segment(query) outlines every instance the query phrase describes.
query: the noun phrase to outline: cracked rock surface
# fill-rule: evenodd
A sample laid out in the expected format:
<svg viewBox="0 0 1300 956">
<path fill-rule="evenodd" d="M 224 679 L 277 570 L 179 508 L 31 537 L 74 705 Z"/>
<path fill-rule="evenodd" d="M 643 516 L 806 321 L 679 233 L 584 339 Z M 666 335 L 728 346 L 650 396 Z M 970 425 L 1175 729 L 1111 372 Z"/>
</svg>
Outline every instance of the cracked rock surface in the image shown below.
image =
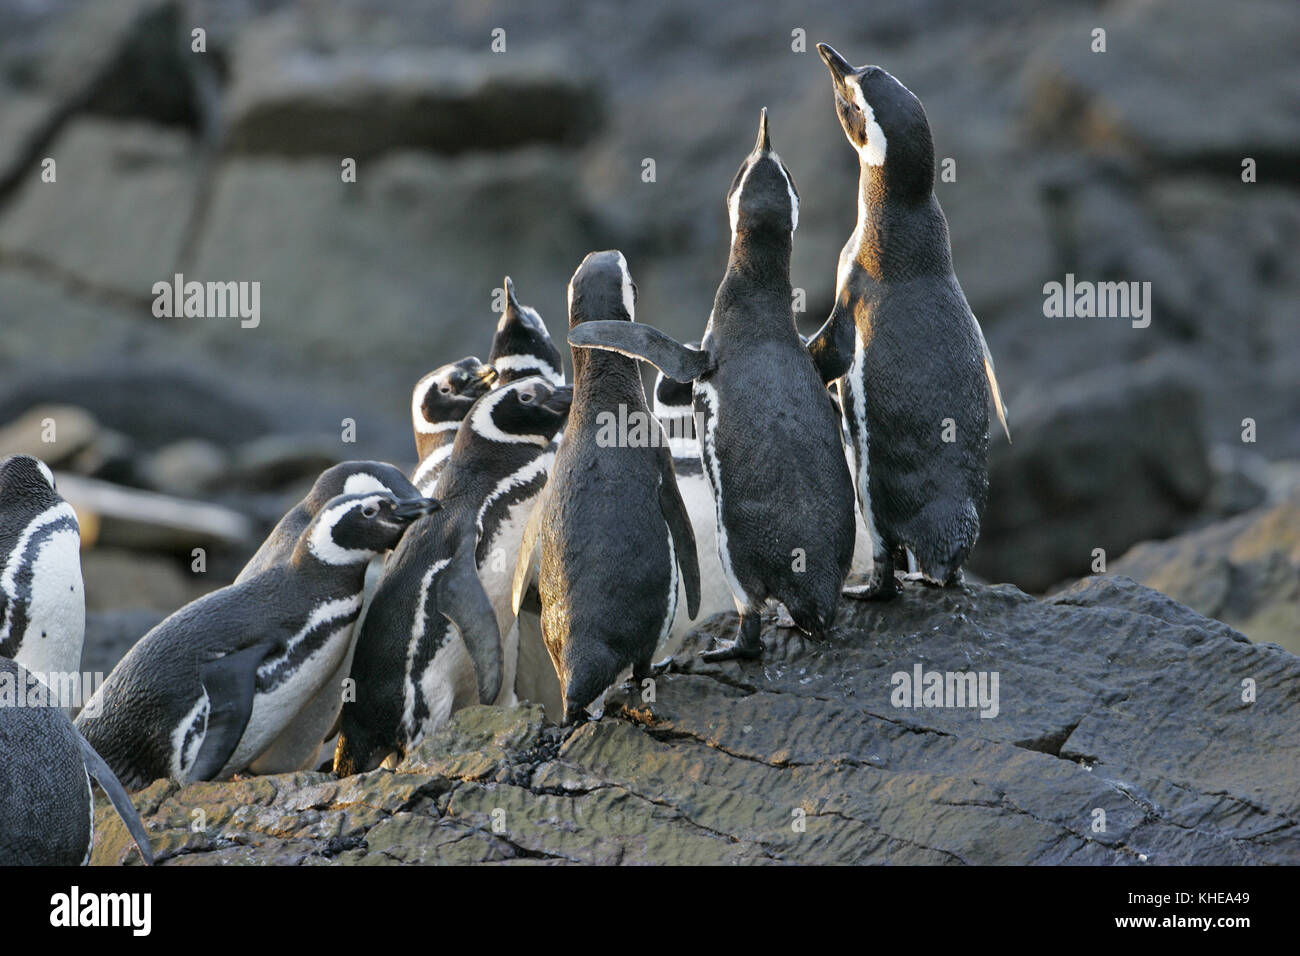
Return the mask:
<svg viewBox="0 0 1300 956">
<path fill-rule="evenodd" d="M 468 708 L 398 766 L 340 780 L 327 773 L 300 773 L 183 787 L 160 781 L 134 794 L 161 864 L 617 863 L 1218 864 L 1300 863 L 1300 659 L 1272 644 L 1252 644 L 1230 628 L 1123 577 L 1089 578 L 1053 597 L 1037 601 L 1011 586 L 971 586 L 949 592 L 911 584 L 900 599 L 883 606 L 846 600 L 827 643 L 817 646 L 797 632 L 766 625 L 764 661 L 703 664 L 693 654 L 735 627 L 734 614 L 704 621 L 672 670 L 647 688 L 611 689 L 602 718 L 570 729 L 548 724 L 538 706 Z M 918 664 L 924 672 L 985 672 L 998 677 L 997 716 L 981 717 L 979 707 L 894 707 L 895 673 L 913 674 Z M 140 862 L 122 825 L 99 797 L 93 863 Z"/>
</svg>

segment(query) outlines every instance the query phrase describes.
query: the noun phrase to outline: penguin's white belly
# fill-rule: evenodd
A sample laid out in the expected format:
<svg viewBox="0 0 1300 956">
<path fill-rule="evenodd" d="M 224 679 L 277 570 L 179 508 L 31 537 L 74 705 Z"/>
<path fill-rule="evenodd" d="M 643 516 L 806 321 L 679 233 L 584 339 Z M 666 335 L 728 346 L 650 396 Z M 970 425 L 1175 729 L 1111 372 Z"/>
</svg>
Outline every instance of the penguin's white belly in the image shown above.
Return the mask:
<svg viewBox="0 0 1300 956">
<path fill-rule="evenodd" d="M 54 673 L 67 674 L 79 671 L 85 627 L 85 598 L 79 558 L 80 543 L 78 530 L 67 528 L 58 531 L 42 542 L 33 559 L 30 593 L 27 603 L 28 621 L 16 659 L 23 667 L 39 675 Z"/>
<path fill-rule="evenodd" d="M 416 746 L 423 737 L 445 724 L 454 712 L 467 706 L 478 703 L 477 683 L 472 662 L 460 633 L 453 625 L 449 625 L 448 639 L 439 649 L 421 674 L 409 675 L 405 695 L 403 730 L 409 748 Z M 417 684 L 428 713 L 417 725 L 414 714 L 415 689 L 411 682 Z"/>
<path fill-rule="evenodd" d="M 539 497 L 534 495 L 513 504 L 494 532 L 488 545 L 485 563 L 477 570 L 485 592 L 494 609 L 502 642 L 502 687 L 494 703 L 511 707 L 518 701 L 515 692 L 519 653 L 519 634 L 512 605 L 513 575 L 525 528 Z"/>
<path fill-rule="evenodd" d="M 341 711 L 343 698 L 343 681 L 349 676 L 359 628 L 354 627 L 353 635 L 343 659 L 335 671 L 272 743 L 248 767 L 255 774 L 272 774 L 314 769 L 326 736 L 333 730 Z"/>
<path fill-rule="evenodd" d="M 347 656 L 355 632 L 353 621 L 348 621 L 332 630 L 318 649 L 300 663 L 290 675 L 271 691 L 255 693 L 248 723 L 235 751 L 217 777 L 224 778 L 248 768 L 251 762 L 268 748 L 336 672 Z"/>
<path fill-rule="evenodd" d="M 711 487 L 706 476 L 701 473 L 677 478 L 678 488 L 693 528 L 700 575 L 700 600 L 699 611 L 694 621 L 690 620 L 684 584 L 679 584 L 675 617 L 667 638 L 656 652 L 657 655 L 674 655 L 679 651 L 686 635 L 700 622 L 710 616 L 734 608 L 734 598 L 726 579 L 718 552 L 717 533 L 717 514 Z"/>
</svg>

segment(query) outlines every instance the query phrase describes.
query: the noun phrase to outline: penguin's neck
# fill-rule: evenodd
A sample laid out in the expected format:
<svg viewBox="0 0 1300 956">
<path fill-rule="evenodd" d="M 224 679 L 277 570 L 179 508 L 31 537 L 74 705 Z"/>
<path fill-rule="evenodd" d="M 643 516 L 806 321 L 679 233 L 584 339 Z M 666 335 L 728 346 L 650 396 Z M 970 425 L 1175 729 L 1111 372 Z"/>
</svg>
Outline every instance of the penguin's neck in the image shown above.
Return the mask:
<svg viewBox="0 0 1300 956">
<path fill-rule="evenodd" d="M 570 414 L 571 419 L 606 410 L 621 403 L 627 405 L 630 410 L 645 410 L 644 390 L 637 361 L 627 356 L 607 350 L 579 348 L 574 350 L 574 399 Z"/>
<path fill-rule="evenodd" d="M 755 293 L 772 296 L 790 302 L 791 297 L 790 264 L 794 238 L 789 232 L 767 229 L 757 230 L 741 227 L 732 238 L 724 285 L 744 285 Z"/>
<path fill-rule="evenodd" d="M 327 582 L 322 588 L 323 595 L 331 598 L 346 597 L 363 591 L 365 574 L 370 558 L 343 564 L 336 564 L 323 561 L 311 548 L 305 534 L 297 543 L 291 555 L 289 563 L 298 572 L 323 571 Z"/>
<path fill-rule="evenodd" d="M 447 427 L 434 432 L 419 433 L 417 441 L 417 451 L 418 459 L 422 462 L 432 453 L 440 449 L 454 444 L 461 424 L 457 423 L 447 423 Z"/>
<path fill-rule="evenodd" d="M 857 209 L 858 215 L 854 232 L 844 251 L 867 275 L 879 282 L 904 279 L 923 273 L 944 273 L 952 271 L 946 221 L 931 190 L 921 197 L 904 195 L 904 191 L 889 182 L 885 166 L 875 166 L 862 162 L 860 166 Z"/>
<path fill-rule="evenodd" d="M 503 476 L 512 474 L 538 457 L 545 450 L 540 446 L 530 442 L 511 443 L 499 442 L 492 450 L 492 467 L 484 467 L 482 459 L 479 455 L 453 456 L 442 472 L 433 495 L 447 507 L 453 507 L 457 501 L 471 502 L 475 508 L 493 492 Z"/>
</svg>

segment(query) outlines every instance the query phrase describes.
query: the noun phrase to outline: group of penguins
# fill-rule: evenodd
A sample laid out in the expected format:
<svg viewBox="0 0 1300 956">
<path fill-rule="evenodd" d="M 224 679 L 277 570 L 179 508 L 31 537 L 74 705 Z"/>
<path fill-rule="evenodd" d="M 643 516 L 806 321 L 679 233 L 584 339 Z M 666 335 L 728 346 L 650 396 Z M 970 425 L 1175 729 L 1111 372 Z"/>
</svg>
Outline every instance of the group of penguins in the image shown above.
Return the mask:
<svg viewBox="0 0 1300 956">
<path fill-rule="evenodd" d="M 811 340 L 796 331 L 789 267 L 800 202 L 793 178 L 772 146 L 764 109 L 757 137 L 726 194 L 731 233 L 729 261 L 700 342 L 686 346 L 635 319 L 637 290 L 622 252 L 591 252 L 567 286 L 573 385 L 540 314 L 519 301 L 511 279 L 486 364 L 472 356 L 436 369 L 416 383 L 411 410 L 419 463 L 409 478 L 390 464 L 353 460 L 328 469 L 274 529 L 233 583 L 184 606 L 147 633 L 123 658 L 72 723 L 61 708 L 0 707 L 0 862 L 83 863 L 92 845 L 91 776 L 103 786 L 149 861 L 148 839 L 126 793 L 165 776 L 179 783 L 315 768 L 336 735 L 332 768 L 341 775 L 392 765 L 461 707 L 537 701 L 556 722 L 574 723 L 630 670 L 638 684 L 678 650 L 694 619 L 736 607 L 738 633 L 702 655 L 711 660 L 761 657 L 760 613 L 777 601 L 784 621 L 822 640 L 843 594 L 881 600 L 899 592 L 899 577 L 952 586 L 977 536 L 986 496 L 990 398 L 1005 431 L 1005 414 L 985 339 L 953 273 L 946 221 L 933 192 L 934 152 L 928 121 L 918 98 L 878 66 L 855 68 L 822 43 L 840 123 L 860 162 L 857 227 L 839 255 L 834 312 Z M 78 671 L 84 622 L 77 521 L 42 461 L 18 455 L 0 462 L 0 677 Z M 638 362 L 658 368 L 652 412 L 679 440 L 610 441 L 610 422 L 651 419 Z"/>
</svg>

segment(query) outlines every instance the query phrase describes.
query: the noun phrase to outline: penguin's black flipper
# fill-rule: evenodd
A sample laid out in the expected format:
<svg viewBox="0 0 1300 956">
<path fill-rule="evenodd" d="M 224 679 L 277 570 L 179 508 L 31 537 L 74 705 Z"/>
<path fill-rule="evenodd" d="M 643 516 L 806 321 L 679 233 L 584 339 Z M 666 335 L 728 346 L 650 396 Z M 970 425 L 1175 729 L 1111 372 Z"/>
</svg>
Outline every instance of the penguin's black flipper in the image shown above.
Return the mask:
<svg viewBox="0 0 1300 956">
<path fill-rule="evenodd" d="M 78 733 L 78 738 L 86 770 L 106 794 L 137 845 L 146 865 L 152 865 L 154 857 L 148 835 L 135 807 L 116 776 L 88 741 Z"/>
<path fill-rule="evenodd" d="M 190 781 L 210 781 L 221 771 L 233 754 L 247 726 L 252 710 L 257 668 L 276 644 L 271 641 L 264 641 L 200 665 L 200 679 L 209 699 L 210 707 L 205 734 L 189 776 Z"/>
<path fill-rule="evenodd" d="M 503 668 L 501 637 L 494 609 L 484 590 L 475 566 L 472 550 L 468 549 L 454 558 L 446 570 L 436 576 L 438 608 L 459 630 L 475 669 L 480 703 L 489 704 L 496 700 L 501 688 Z"/>
<path fill-rule="evenodd" d="M 689 348 L 680 344 L 665 333 L 644 324 L 618 320 L 600 320 L 581 323 L 570 330 L 568 340 L 571 346 L 603 349 L 616 352 L 652 364 L 670 378 L 679 382 L 689 382 L 709 371 L 714 366 L 709 352 Z"/>
<path fill-rule="evenodd" d="M 805 345 L 823 382 L 827 384 L 845 376 L 853 362 L 855 326 L 851 316 L 841 314 L 838 305 L 822 327 Z"/>
<path fill-rule="evenodd" d="M 689 618 L 694 620 L 699 610 L 701 587 L 698 559 L 692 526 L 676 483 L 671 464 L 671 456 L 666 449 L 661 447 L 659 501 L 661 510 L 671 534 L 677 562 L 681 572 L 686 593 Z"/>
</svg>

